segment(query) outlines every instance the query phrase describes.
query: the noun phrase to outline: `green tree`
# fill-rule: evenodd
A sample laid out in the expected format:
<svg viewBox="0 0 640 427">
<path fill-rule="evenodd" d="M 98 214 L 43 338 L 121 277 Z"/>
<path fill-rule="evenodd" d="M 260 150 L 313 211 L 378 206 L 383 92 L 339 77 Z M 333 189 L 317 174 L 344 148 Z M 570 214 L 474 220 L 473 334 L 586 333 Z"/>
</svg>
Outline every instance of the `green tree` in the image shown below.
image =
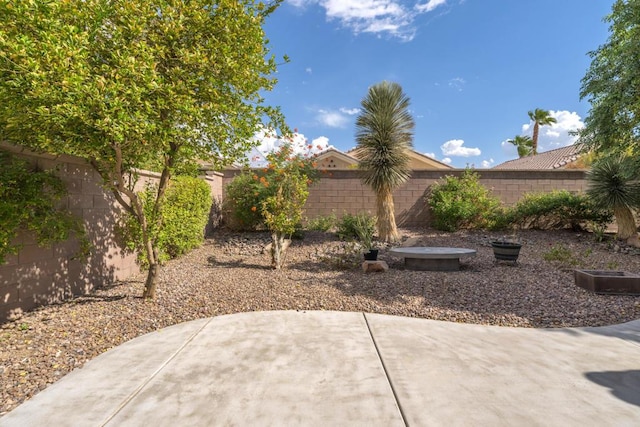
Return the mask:
<svg viewBox="0 0 640 427">
<path fill-rule="evenodd" d="M 154 298 L 158 268 L 157 233 L 163 227 L 148 222 L 159 219 L 169 181 L 176 167 L 195 159 L 206 159 L 223 163 L 241 157 L 249 148 L 251 137 L 266 117 L 274 128 L 285 128 L 280 112 L 263 104 L 262 91 L 274 88 L 276 63 L 269 51 L 262 24 L 282 1 L 275 0 L 267 5 L 252 0 L 184 1 L 160 0 L 151 2 L 146 0 L 2 0 L 0 4 L 0 131 L 4 139 L 52 153 L 64 153 L 82 157 L 92 165 L 123 208 L 139 221 L 149 267 L 143 297 Z M 134 190 L 137 168 L 146 164 L 159 164 L 160 176 L 151 217 L 146 216 L 141 200 Z"/>
<path fill-rule="evenodd" d="M 516 146 L 519 158 L 521 158 L 532 155 L 533 149 L 533 140 L 528 136 L 524 136 L 518 135 L 511 139 L 506 141 Z"/>
<path fill-rule="evenodd" d="M 532 138 L 532 154 L 534 155 L 538 154 L 538 140 L 539 130 L 540 126 L 544 126 L 553 124 L 558 122 L 555 118 L 551 117 L 549 111 L 536 108 L 535 110 L 528 112 L 529 117 L 534 123 L 533 133 Z"/>
<path fill-rule="evenodd" d="M 356 120 L 356 138 L 360 161 L 359 166 L 363 183 L 371 187 L 376 195 L 378 236 L 381 241 L 392 242 L 399 239 L 395 218 L 392 191 L 408 179 L 410 174 L 408 150 L 412 148 L 414 121 L 408 109 L 410 100 L 398 83 L 384 81 L 369 88 L 368 95 L 361 101 L 362 111 Z"/>
<path fill-rule="evenodd" d="M 617 0 L 613 5 L 611 14 L 604 18 L 610 24 L 608 41 L 596 50 L 589 53 L 592 60 L 590 66 L 583 79 L 580 95 L 581 99 L 588 99 L 591 105 L 591 109 L 585 121 L 585 126 L 580 133 L 580 141 L 589 149 L 595 149 L 602 155 L 606 150 L 636 156 L 640 155 L 640 95 L 640 69 L 637 65 L 640 61 L 640 0 Z"/>
<path fill-rule="evenodd" d="M 618 238 L 627 240 L 630 244 L 638 245 L 637 228 L 633 214 L 632 209 L 640 207 L 640 180 L 633 163 L 630 159 L 617 155 L 600 158 L 592 166 L 587 175 L 589 185 L 587 193 L 598 207 L 613 210 L 618 227 Z"/>
</svg>

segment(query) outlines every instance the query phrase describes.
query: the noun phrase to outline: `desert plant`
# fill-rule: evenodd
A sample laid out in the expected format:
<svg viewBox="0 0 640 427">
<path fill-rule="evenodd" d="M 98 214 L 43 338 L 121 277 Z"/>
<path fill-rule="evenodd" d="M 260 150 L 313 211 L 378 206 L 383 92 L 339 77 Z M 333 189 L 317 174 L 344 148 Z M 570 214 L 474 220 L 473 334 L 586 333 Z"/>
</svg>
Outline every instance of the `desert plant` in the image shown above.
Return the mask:
<svg viewBox="0 0 640 427">
<path fill-rule="evenodd" d="M 321 215 L 314 218 L 308 220 L 306 228 L 309 230 L 327 232 L 334 228 L 337 222 L 336 214 L 333 211 L 331 214 L 323 216 Z"/>
<path fill-rule="evenodd" d="M 407 181 L 410 175 L 408 151 L 412 146 L 414 121 L 409 111 L 409 100 L 399 84 L 384 81 L 369 88 L 368 94 L 362 101 L 362 111 L 356 120 L 356 137 L 362 182 L 373 190 L 376 195 L 377 217 L 377 227 L 380 241 L 397 241 L 399 237 L 396 226 L 392 190 Z"/>
<path fill-rule="evenodd" d="M 467 168 L 460 177 L 452 176 L 445 176 L 437 183 L 432 186 L 427 200 L 433 216 L 433 224 L 435 228 L 445 231 L 454 231 L 461 228 L 476 229 L 495 228 L 499 217 L 503 216 L 499 200 L 490 194 L 490 191 L 479 182 L 479 174 Z"/>
<path fill-rule="evenodd" d="M 529 117 L 534 123 L 533 134 L 531 140 L 531 154 L 536 155 L 538 152 L 538 143 L 539 127 L 541 126 L 552 125 L 558 121 L 550 115 L 549 111 L 536 108 L 535 110 L 528 112 Z"/>
<path fill-rule="evenodd" d="M 376 226 L 376 217 L 364 212 L 360 212 L 356 214 L 343 213 L 343 215 L 337 224 L 337 233 L 338 237 L 344 240 L 351 240 L 355 239 L 361 241 L 365 239 L 370 243 L 372 241 Z"/>
<path fill-rule="evenodd" d="M 570 228 L 574 230 L 579 230 L 590 224 L 598 226 L 609 223 L 613 217 L 609 210 L 599 208 L 585 195 L 571 193 L 565 189 L 542 193 L 527 193 L 510 209 L 508 214 L 509 220 L 514 227 L 524 229 L 528 228 L 548 230 Z"/>
</svg>

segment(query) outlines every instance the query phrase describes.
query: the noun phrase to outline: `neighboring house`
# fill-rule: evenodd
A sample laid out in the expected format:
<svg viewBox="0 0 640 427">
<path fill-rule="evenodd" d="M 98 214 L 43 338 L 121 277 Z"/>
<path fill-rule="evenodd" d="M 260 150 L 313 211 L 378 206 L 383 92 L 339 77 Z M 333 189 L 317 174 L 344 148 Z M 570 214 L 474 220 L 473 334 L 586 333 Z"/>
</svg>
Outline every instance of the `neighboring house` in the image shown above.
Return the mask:
<svg viewBox="0 0 640 427">
<path fill-rule="evenodd" d="M 581 155 L 580 151 L 581 147 L 576 144 L 560 148 L 504 162 L 491 168 L 497 170 L 544 170 L 565 169 L 570 168 L 578 160 Z"/>
<path fill-rule="evenodd" d="M 356 169 L 358 165 L 358 159 L 333 148 L 329 148 L 316 156 L 315 160 L 317 163 L 317 168 L 323 170 L 335 170 Z"/>
<path fill-rule="evenodd" d="M 411 170 L 444 170 L 453 169 L 453 167 L 447 164 L 420 153 L 414 150 L 410 150 L 409 153 L 410 161 L 409 165 Z M 346 154 L 353 158 L 357 161 L 359 157 L 358 154 L 358 148 L 350 149 Z"/>
</svg>

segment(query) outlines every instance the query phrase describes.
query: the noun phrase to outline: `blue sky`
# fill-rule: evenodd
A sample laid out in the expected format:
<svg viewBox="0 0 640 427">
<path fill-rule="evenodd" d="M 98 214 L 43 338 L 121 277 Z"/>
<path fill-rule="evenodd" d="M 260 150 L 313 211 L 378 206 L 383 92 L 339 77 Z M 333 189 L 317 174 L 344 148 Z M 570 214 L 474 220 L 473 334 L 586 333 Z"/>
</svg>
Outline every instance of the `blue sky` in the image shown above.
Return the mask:
<svg viewBox="0 0 640 427">
<path fill-rule="evenodd" d="M 279 58 L 286 54 L 291 62 L 279 66 L 276 89 L 265 94 L 267 104 L 280 105 L 290 126 L 298 131 L 296 138 L 324 147 L 330 145 L 344 152 L 355 146 L 355 121 L 360 103 L 370 86 L 383 80 L 398 82 L 411 99 L 411 111 L 416 122 L 414 149 L 457 167 L 490 167 L 517 157 L 515 147 L 504 142 L 517 135 L 531 134 L 527 112 L 536 108 L 550 110 L 560 123 L 540 130 L 540 152 L 567 145 L 574 141 L 567 131 L 580 127 L 589 110 L 589 103 L 578 100 L 581 81 L 590 64 L 588 52 L 596 49 L 608 39 L 608 25 L 601 20 L 610 12 L 614 0 L 412 0 L 286 0 L 267 20 L 265 30 L 273 53 Z"/>
</svg>

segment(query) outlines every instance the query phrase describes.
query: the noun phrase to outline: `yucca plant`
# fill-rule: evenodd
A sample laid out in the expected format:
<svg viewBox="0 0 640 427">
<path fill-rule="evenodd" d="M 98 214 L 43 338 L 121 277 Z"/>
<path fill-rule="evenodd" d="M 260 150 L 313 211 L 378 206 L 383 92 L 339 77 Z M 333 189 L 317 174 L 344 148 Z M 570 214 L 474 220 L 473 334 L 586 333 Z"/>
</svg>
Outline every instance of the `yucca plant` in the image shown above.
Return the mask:
<svg viewBox="0 0 640 427">
<path fill-rule="evenodd" d="M 376 195 L 377 221 L 378 236 L 381 241 L 392 242 L 399 240 L 395 218 L 392 191 L 410 178 L 409 158 L 408 150 L 412 148 L 414 121 L 408 110 L 410 101 L 398 83 L 384 81 L 369 88 L 368 94 L 362 101 L 362 111 L 356 121 L 356 139 L 362 182 L 372 188 Z"/>
<path fill-rule="evenodd" d="M 617 155 L 603 158 L 595 162 L 587 175 L 588 181 L 587 193 L 597 206 L 613 210 L 618 227 L 618 239 L 627 239 L 637 236 L 637 229 L 632 209 L 640 207 L 640 183 L 638 170 L 628 157 Z"/>
</svg>

